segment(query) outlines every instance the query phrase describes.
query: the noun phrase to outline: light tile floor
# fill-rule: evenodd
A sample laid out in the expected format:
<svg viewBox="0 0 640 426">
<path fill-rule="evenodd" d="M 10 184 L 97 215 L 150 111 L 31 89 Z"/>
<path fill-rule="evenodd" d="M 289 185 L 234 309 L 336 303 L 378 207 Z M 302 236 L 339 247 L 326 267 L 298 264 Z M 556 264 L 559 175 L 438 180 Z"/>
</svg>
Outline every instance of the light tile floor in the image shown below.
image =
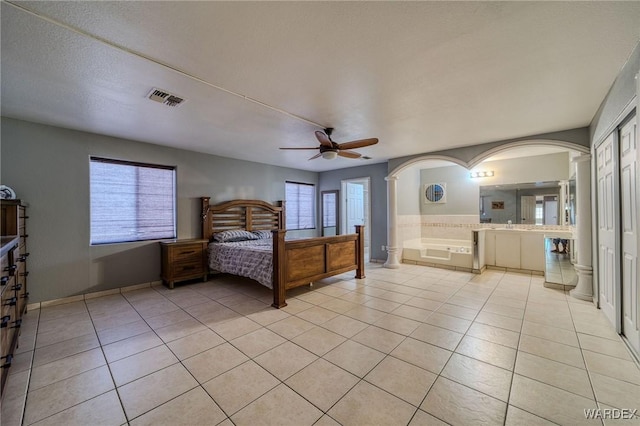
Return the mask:
<svg viewBox="0 0 640 426">
<path fill-rule="evenodd" d="M 499 425 L 640 423 L 637 415 L 630 420 L 585 420 L 584 409 L 640 409 L 640 370 L 604 317 L 592 304 L 573 299 L 562 291 L 545 288 L 541 277 L 488 270 L 482 276 L 406 264 L 396 271 L 369 264 L 366 279 L 354 280 L 351 273 L 288 292 L 288 306 L 280 311 L 270 307 L 271 292 L 252 281 L 227 276 L 174 288 L 154 287 L 35 310 L 27 314 L 2 409 L 2 425 L 20 425 L 26 395 L 23 425 L 164 425 L 261 425 L 413 425 L 474 424 Z"/>
</svg>

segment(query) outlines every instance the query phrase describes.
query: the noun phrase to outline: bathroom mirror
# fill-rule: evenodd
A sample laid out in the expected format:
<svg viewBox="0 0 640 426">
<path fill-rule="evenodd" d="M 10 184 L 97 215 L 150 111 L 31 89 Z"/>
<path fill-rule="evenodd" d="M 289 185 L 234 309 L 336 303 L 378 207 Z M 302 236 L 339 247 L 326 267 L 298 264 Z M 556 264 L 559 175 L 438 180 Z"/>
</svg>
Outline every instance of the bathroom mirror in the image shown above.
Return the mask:
<svg viewBox="0 0 640 426">
<path fill-rule="evenodd" d="M 338 200 L 339 190 L 331 190 L 329 191 L 321 191 L 321 206 L 322 212 L 321 216 L 322 220 L 322 236 L 334 236 L 339 234 L 338 223 L 339 212 L 338 211 L 339 205 Z"/>
<path fill-rule="evenodd" d="M 523 183 L 499 185 L 480 186 L 479 211 L 481 223 L 492 223 L 505 224 L 509 222 L 516 224 L 541 225 L 557 225 L 562 224 L 562 215 L 563 208 L 560 204 L 560 183 L 556 181 L 549 181 L 545 182 Z"/>
</svg>

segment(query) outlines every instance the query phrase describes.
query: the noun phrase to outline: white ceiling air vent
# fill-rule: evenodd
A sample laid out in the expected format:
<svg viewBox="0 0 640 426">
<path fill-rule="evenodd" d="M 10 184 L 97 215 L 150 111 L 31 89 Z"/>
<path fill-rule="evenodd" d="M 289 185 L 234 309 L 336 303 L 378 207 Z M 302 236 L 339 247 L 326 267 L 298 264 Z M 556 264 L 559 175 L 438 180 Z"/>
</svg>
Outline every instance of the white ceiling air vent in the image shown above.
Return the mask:
<svg viewBox="0 0 640 426">
<path fill-rule="evenodd" d="M 147 96 L 150 100 L 161 103 L 168 106 L 175 107 L 180 105 L 185 102 L 184 98 L 178 96 L 170 93 L 161 89 L 153 88 Z"/>
</svg>

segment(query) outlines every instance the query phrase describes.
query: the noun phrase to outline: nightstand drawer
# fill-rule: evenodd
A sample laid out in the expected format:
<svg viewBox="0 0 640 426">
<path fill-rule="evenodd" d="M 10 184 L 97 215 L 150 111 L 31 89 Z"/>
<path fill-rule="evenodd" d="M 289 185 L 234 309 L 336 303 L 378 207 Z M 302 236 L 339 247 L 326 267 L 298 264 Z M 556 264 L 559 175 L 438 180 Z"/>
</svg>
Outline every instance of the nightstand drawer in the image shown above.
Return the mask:
<svg viewBox="0 0 640 426">
<path fill-rule="evenodd" d="M 195 262 L 182 262 L 174 263 L 173 272 L 173 279 L 196 275 L 201 275 L 205 272 L 204 266 L 200 260 Z"/>
<path fill-rule="evenodd" d="M 172 257 L 174 262 L 193 261 L 201 261 L 202 256 L 203 252 L 202 244 L 187 244 L 172 248 Z"/>
</svg>

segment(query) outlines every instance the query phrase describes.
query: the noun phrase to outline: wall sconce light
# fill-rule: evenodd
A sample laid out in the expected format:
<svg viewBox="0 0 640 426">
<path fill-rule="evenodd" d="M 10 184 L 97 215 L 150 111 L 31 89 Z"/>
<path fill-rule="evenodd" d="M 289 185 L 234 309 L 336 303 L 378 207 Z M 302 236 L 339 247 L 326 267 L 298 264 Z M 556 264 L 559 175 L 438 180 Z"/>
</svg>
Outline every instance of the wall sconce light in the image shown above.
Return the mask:
<svg viewBox="0 0 640 426">
<path fill-rule="evenodd" d="M 493 177 L 494 175 L 494 171 L 477 171 L 475 172 L 470 172 L 470 177 L 473 178 Z"/>
</svg>

